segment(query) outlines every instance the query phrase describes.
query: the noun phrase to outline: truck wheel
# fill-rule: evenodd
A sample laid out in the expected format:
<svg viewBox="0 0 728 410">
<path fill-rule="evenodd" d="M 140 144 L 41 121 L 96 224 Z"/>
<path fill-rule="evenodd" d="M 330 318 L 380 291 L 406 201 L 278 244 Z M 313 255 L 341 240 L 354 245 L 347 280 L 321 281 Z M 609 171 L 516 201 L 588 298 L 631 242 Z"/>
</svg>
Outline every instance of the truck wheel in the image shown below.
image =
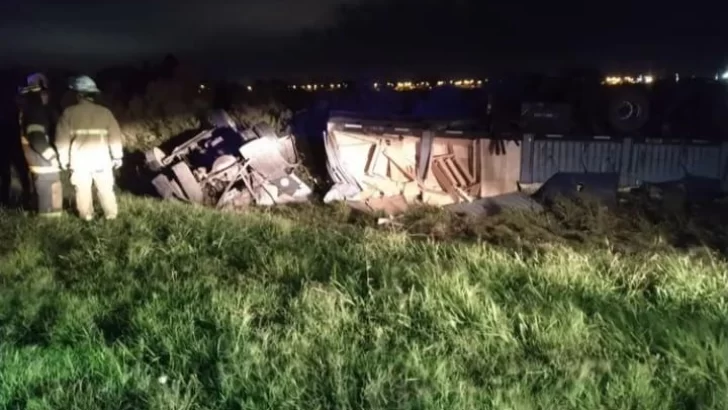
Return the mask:
<svg viewBox="0 0 728 410">
<path fill-rule="evenodd" d="M 619 90 L 611 100 L 609 105 L 608 120 L 612 128 L 617 132 L 628 133 L 639 131 L 649 120 L 650 106 L 647 96 L 642 93 L 635 90 Z"/>
<path fill-rule="evenodd" d="M 200 204 L 204 201 L 204 194 L 202 189 L 188 165 L 184 162 L 179 162 L 170 167 L 179 185 L 184 193 L 184 195 L 190 202 Z"/>
<path fill-rule="evenodd" d="M 163 160 L 165 156 L 164 152 L 156 147 L 152 149 L 145 152 L 145 162 L 147 166 L 151 171 L 155 172 L 159 172 L 163 167 Z"/>
<path fill-rule="evenodd" d="M 163 174 L 159 174 L 151 181 L 156 190 L 161 197 L 166 200 L 174 198 L 183 198 L 183 194 L 181 189 L 176 181 L 170 179 Z"/>
<path fill-rule="evenodd" d="M 259 138 L 267 138 L 276 141 L 279 139 L 278 135 L 274 128 L 269 124 L 264 122 L 260 122 L 253 127 L 254 132 L 258 135 Z"/>
</svg>

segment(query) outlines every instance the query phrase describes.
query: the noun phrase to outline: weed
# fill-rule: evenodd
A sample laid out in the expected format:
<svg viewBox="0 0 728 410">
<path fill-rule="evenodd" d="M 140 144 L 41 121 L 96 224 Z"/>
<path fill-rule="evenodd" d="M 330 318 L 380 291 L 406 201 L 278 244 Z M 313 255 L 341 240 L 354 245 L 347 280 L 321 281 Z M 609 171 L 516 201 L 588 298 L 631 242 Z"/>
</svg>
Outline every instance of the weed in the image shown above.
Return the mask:
<svg viewBox="0 0 728 410">
<path fill-rule="evenodd" d="M 232 215 L 185 205 L 121 196 L 122 216 L 117 220 L 85 224 L 71 216 L 48 221 L 7 212 L 0 213 L 0 243 L 7 244 L 0 259 L 0 408 L 254 409 L 375 408 L 562 408 L 726 408 L 728 393 L 727 263 L 714 256 L 693 257 L 668 246 L 617 254 L 594 241 L 555 240 L 546 252 L 542 244 L 558 235 L 543 221 L 538 229 L 541 246 L 528 246 L 535 238 L 522 233 L 511 237 L 530 253 L 490 246 L 483 242 L 437 241 L 400 232 L 380 232 L 368 223 L 348 223 L 355 216 L 343 208 L 304 206 Z M 498 224 L 452 229 L 440 221 L 443 216 L 426 209 L 413 216 L 408 229 L 426 231 L 425 223 L 442 226 L 441 230 L 497 235 L 527 229 L 515 222 L 528 215 L 503 216 Z M 596 229 L 577 220 L 564 230 Z M 607 235 L 612 221 L 599 228 Z"/>
</svg>

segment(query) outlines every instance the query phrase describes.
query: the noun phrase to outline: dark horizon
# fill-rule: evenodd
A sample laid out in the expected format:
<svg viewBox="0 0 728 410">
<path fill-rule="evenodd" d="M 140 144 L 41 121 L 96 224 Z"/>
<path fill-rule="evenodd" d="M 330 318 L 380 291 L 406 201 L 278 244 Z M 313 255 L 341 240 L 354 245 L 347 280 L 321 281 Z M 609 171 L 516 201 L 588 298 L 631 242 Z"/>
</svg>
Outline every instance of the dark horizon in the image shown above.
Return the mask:
<svg viewBox="0 0 728 410">
<path fill-rule="evenodd" d="M 170 52 L 184 62 L 192 62 L 213 76 L 260 78 L 264 77 L 321 76 L 350 77 L 442 72 L 484 73 L 557 71 L 567 67 L 592 67 L 607 72 L 679 72 L 684 75 L 712 75 L 727 63 L 724 44 L 728 42 L 728 32 L 723 30 L 722 11 L 728 7 L 720 4 L 707 7 L 695 2 L 677 9 L 649 0 L 636 5 L 620 1 L 597 7 L 569 0 L 545 4 L 531 0 L 516 0 L 499 4 L 486 4 L 481 0 L 292 0 L 241 1 L 233 4 L 219 0 L 180 4 L 161 1 L 99 4 L 87 1 L 61 4 L 47 0 L 11 0 L 0 5 L 0 34 L 13 40 L 0 45 L 0 66 L 59 66 L 90 73 L 114 65 L 140 65 L 144 60 L 157 61 Z"/>
</svg>

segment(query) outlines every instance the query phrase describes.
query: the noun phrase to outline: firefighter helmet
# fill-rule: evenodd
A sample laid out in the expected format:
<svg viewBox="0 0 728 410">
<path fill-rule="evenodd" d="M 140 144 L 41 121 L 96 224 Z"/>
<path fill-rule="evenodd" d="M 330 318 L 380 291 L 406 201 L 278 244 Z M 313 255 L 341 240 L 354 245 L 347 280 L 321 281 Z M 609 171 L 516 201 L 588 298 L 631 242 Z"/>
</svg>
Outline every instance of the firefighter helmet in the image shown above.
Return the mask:
<svg viewBox="0 0 728 410">
<path fill-rule="evenodd" d="M 100 91 L 97 86 L 94 80 L 90 77 L 86 75 L 82 75 L 75 78 L 71 81 L 70 88 L 75 91 L 82 93 L 99 93 Z"/>
</svg>

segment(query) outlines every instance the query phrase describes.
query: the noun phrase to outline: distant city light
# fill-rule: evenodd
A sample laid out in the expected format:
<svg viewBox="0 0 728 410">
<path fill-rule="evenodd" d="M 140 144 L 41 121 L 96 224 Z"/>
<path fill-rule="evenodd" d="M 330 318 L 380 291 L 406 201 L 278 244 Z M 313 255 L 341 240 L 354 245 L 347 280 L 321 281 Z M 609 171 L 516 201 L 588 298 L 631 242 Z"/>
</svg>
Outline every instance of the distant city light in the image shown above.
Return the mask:
<svg viewBox="0 0 728 410">
<path fill-rule="evenodd" d="M 621 84 L 623 81 L 621 77 L 617 76 L 609 76 L 605 78 L 605 83 L 608 85 L 614 85 Z"/>
<path fill-rule="evenodd" d="M 650 74 L 640 75 L 636 77 L 628 76 L 607 76 L 602 83 L 608 85 L 633 84 L 652 84 L 655 80 L 654 76 Z"/>
<path fill-rule="evenodd" d="M 720 77 L 722 81 L 723 80 L 728 80 L 728 70 L 724 72 L 723 72 Z"/>
<path fill-rule="evenodd" d="M 459 88 L 470 89 L 481 88 L 484 84 L 488 82 L 488 79 L 453 79 L 451 80 L 438 80 L 434 82 L 424 81 L 401 80 L 394 82 L 390 81 L 382 82 L 379 81 L 371 83 L 371 87 L 375 90 L 390 89 L 397 91 L 430 90 L 436 87 L 442 87 L 449 84 Z M 286 86 L 288 89 L 295 90 L 316 91 L 323 90 L 336 90 L 348 88 L 347 83 L 341 83 L 319 84 L 312 83 L 308 84 L 291 84 Z"/>
</svg>

